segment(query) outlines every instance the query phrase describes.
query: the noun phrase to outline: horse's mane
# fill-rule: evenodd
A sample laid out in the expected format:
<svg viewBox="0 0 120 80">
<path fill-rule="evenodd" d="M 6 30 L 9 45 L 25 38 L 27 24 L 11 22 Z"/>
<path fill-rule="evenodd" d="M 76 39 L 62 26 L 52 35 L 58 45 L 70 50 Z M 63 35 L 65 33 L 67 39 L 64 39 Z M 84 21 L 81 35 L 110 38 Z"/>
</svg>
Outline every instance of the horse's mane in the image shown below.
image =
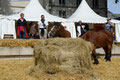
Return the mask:
<svg viewBox="0 0 120 80">
<path fill-rule="evenodd" d="M 54 22 L 54 25 L 59 26 L 62 24 L 58 22 Z"/>
<path fill-rule="evenodd" d="M 60 26 L 60 29 L 65 30 L 63 25 L 59 22 L 55 22 L 54 25 L 59 26 Z"/>
</svg>

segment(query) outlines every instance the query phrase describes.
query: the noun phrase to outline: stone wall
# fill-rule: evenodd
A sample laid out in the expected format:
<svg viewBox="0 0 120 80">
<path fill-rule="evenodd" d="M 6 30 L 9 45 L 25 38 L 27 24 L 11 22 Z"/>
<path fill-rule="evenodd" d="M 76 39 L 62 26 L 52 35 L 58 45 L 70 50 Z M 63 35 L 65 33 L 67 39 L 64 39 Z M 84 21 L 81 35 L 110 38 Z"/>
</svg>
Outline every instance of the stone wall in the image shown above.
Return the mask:
<svg viewBox="0 0 120 80">
<path fill-rule="evenodd" d="M 59 4 L 59 0 L 49 0 L 49 1 L 47 0 L 42 1 L 45 2 L 48 1 L 48 3 L 46 3 L 46 7 L 48 12 L 50 12 L 52 14 L 57 16 L 60 16 L 59 13 L 60 11 L 65 11 L 66 16 L 65 17 L 68 17 L 72 15 L 77 8 L 78 5 L 77 5 L 77 0 L 65 0 L 65 5 L 61 5 Z M 91 8 L 98 14 L 102 16 L 107 17 L 107 0 L 98 0 L 98 7 L 93 7 L 93 0 L 86 0 Z M 49 3 L 49 1 L 52 1 L 52 3 Z M 65 7 L 65 6 L 68 6 L 68 7 Z M 61 16 L 61 17 L 64 17 L 64 16 Z M 41 0 L 40 0 L 41 1 Z M 51 5 L 52 5 L 52 6 Z"/>
</svg>

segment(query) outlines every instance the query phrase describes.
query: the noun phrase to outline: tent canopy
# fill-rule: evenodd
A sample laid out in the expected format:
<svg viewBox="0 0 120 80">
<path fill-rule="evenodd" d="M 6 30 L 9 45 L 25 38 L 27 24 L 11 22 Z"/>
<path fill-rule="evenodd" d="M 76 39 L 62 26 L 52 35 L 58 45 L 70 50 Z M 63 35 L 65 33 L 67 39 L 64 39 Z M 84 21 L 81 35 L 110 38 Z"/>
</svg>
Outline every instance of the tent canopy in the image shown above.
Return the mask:
<svg viewBox="0 0 120 80">
<path fill-rule="evenodd" d="M 0 19 L 3 19 L 7 16 L 0 15 Z"/>
<path fill-rule="evenodd" d="M 55 16 L 52 15 L 47 12 L 40 4 L 38 0 L 31 0 L 29 4 L 27 6 L 21 13 L 24 13 L 25 15 L 25 19 L 28 21 L 39 21 L 41 19 L 41 15 L 45 15 L 46 21 L 52 22 L 57 21 L 58 22 L 67 21 L 65 19 Z M 20 16 L 20 14 L 16 14 L 9 16 L 9 18 L 13 19 L 18 20 L 18 19 Z"/>
<path fill-rule="evenodd" d="M 80 20 L 85 23 L 105 23 L 107 18 L 103 17 L 100 16 L 93 11 L 89 6 L 86 1 L 87 0 L 82 0 L 82 1 L 78 8 L 73 14 L 73 15 L 68 18 L 69 21 L 76 22 L 80 21 Z M 119 23 L 118 22 L 120 23 L 120 21 L 115 20 L 111 20 L 115 23 Z"/>
</svg>

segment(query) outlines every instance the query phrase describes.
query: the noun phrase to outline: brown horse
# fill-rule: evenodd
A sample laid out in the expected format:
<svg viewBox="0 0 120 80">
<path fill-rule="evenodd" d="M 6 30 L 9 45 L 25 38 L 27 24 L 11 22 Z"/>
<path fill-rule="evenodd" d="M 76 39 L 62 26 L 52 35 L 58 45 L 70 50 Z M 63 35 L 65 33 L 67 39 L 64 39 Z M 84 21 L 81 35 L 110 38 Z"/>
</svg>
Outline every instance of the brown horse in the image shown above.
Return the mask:
<svg viewBox="0 0 120 80">
<path fill-rule="evenodd" d="M 48 37 L 57 37 L 70 38 L 71 36 L 70 32 L 64 29 L 64 27 L 60 24 L 62 23 L 56 22 L 52 23 L 54 24 L 50 23 L 48 24 L 52 26 L 49 30 L 48 33 Z"/>
<path fill-rule="evenodd" d="M 96 57 L 96 53 L 95 49 L 97 48 L 101 48 L 101 46 L 104 50 L 106 54 L 105 53 L 105 57 L 106 61 L 111 61 L 110 57 L 111 59 L 111 52 L 113 40 L 113 36 L 111 32 L 104 30 L 99 31 L 97 32 L 93 30 L 92 30 L 87 32 L 81 37 L 84 39 L 93 43 L 95 47 L 94 51 L 93 49 L 92 55 L 94 59 L 94 64 L 98 64 L 99 62 L 97 58 Z"/>
</svg>

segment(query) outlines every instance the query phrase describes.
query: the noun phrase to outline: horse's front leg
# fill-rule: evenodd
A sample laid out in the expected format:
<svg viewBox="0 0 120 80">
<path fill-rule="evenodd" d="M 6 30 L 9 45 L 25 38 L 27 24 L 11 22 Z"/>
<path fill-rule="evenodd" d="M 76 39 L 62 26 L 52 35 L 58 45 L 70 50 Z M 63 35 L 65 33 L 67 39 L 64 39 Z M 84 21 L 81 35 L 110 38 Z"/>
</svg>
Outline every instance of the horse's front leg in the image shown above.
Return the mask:
<svg viewBox="0 0 120 80">
<path fill-rule="evenodd" d="M 105 58 L 103 58 L 107 60 L 108 54 L 108 46 L 107 46 L 103 47 L 103 48 L 105 52 Z"/>
<path fill-rule="evenodd" d="M 96 56 L 96 53 L 95 48 L 92 53 L 92 56 L 94 60 L 94 63 L 92 64 L 99 64 L 99 62 Z"/>
</svg>

